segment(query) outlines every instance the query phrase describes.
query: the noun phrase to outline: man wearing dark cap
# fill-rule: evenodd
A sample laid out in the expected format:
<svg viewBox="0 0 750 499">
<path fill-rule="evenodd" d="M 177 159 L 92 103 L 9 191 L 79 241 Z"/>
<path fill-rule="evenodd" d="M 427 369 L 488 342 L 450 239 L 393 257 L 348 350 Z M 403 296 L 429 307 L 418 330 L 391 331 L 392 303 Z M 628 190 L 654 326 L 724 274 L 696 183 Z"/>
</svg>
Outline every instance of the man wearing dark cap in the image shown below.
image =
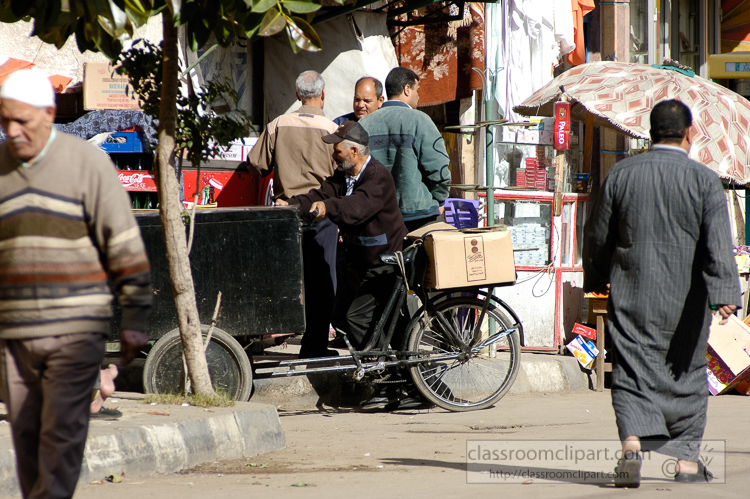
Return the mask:
<svg viewBox="0 0 750 499">
<path fill-rule="evenodd" d="M 341 325 L 355 349 L 364 348 L 374 328 L 374 319 L 381 314 L 395 278 L 392 267 L 382 265 L 378 255 L 401 250 L 407 231 L 397 202 L 394 181 L 389 171 L 369 154 L 369 136 L 357 122 L 346 121 L 333 133 L 322 137 L 322 141 L 334 145 L 333 158 L 337 166 L 337 171 L 323 182 L 320 188 L 290 198 L 287 204 L 298 205 L 302 214 L 316 214 L 315 221 L 329 219 L 338 226 L 342 239 L 351 293 L 340 292 L 337 309 L 346 310 L 346 318 Z M 278 200 L 276 205 L 286 205 L 284 201 Z"/>
</svg>

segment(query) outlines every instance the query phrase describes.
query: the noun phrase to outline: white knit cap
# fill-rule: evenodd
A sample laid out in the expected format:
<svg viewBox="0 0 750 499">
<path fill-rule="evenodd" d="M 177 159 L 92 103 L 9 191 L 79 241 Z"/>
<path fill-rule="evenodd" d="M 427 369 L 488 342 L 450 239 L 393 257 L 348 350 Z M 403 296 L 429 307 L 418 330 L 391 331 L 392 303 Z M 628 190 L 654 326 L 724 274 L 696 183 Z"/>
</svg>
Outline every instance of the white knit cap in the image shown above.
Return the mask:
<svg viewBox="0 0 750 499">
<path fill-rule="evenodd" d="M 47 76 L 41 72 L 36 70 L 20 70 L 13 73 L 5 80 L 0 88 L 0 99 L 16 100 L 41 109 L 56 106 L 54 91 L 51 83 Z"/>
</svg>

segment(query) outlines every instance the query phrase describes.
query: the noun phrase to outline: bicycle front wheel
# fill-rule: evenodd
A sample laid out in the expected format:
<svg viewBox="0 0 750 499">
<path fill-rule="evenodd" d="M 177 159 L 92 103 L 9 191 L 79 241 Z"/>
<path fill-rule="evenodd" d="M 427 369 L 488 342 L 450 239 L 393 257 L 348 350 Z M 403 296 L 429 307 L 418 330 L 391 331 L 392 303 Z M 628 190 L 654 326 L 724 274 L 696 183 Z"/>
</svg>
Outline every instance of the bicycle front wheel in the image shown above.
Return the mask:
<svg viewBox="0 0 750 499">
<path fill-rule="evenodd" d="M 520 363 L 520 336 L 510 313 L 492 303 L 482 318 L 483 301 L 476 298 L 459 297 L 447 300 L 437 305 L 434 314 L 425 314 L 413 324 L 408 336 L 407 349 L 411 358 L 420 358 L 422 362 L 411 367 L 410 371 L 414 384 L 425 398 L 438 406 L 451 411 L 469 411 L 490 407 L 507 393 L 516 378 Z M 453 337 L 461 339 L 463 348 L 455 341 Z"/>
</svg>

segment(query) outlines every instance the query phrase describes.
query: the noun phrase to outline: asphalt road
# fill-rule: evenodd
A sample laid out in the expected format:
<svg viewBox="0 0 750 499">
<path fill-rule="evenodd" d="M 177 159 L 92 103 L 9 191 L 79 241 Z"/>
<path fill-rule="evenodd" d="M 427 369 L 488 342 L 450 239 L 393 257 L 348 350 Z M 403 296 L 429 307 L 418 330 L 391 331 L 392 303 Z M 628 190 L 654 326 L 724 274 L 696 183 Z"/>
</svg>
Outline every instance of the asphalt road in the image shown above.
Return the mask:
<svg viewBox="0 0 750 499">
<path fill-rule="evenodd" d="M 320 412 L 316 411 L 280 412 L 282 427 L 286 433 L 287 449 L 241 460 L 210 463 L 180 474 L 145 477 L 123 477 L 122 482 L 81 485 L 75 497 L 79 499 L 216 498 L 312 498 L 389 497 L 424 498 L 501 496 L 530 498 L 643 497 L 676 498 L 747 498 L 750 481 L 750 435 L 747 430 L 750 399 L 735 394 L 711 398 L 703 452 L 717 478 L 714 484 L 677 484 L 669 477 L 670 459 L 657 454 L 645 459 L 641 489 L 615 489 L 606 475 L 613 470 L 618 443 L 614 417 L 608 393 L 581 391 L 568 394 L 527 394 L 506 396 L 496 407 L 479 412 L 451 413 L 439 410 L 365 414 L 345 411 Z M 509 459 L 498 452 L 512 450 L 516 451 Z M 541 460 L 543 450 L 550 459 Z M 467 473 L 467 456 L 471 463 Z"/>
</svg>

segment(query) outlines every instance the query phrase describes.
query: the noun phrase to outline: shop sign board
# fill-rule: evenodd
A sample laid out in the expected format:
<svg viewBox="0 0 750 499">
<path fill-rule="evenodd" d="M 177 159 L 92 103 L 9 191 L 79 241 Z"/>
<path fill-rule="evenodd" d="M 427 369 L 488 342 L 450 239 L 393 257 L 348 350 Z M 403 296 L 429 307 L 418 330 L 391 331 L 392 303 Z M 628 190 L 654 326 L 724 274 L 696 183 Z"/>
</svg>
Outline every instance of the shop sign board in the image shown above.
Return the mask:
<svg viewBox="0 0 750 499">
<path fill-rule="evenodd" d="M 102 109 L 121 110 L 140 110 L 134 91 L 127 76 L 118 74 L 110 63 L 85 63 L 84 70 L 83 93 L 83 104 L 85 110 L 98 110 Z"/>
<path fill-rule="evenodd" d="M 570 117 L 570 103 L 562 101 L 560 102 L 556 102 L 555 107 L 554 140 L 554 150 L 568 150 L 570 147 L 570 130 L 571 126 Z"/>
</svg>

